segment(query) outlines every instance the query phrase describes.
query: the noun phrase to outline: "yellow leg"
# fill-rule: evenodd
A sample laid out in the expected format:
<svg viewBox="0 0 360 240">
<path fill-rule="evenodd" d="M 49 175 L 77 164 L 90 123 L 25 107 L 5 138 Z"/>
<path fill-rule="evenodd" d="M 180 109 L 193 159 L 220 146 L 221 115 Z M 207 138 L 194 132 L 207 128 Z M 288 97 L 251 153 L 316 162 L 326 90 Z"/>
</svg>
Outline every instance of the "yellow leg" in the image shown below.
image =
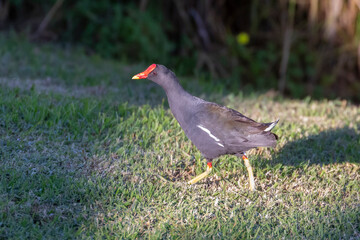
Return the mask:
<svg viewBox="0 0 360 240">
<path fill-rule="evenodd" d="M 247 168 L 249 177 L 250 189 L 252 191 L 256 190 L 255 189 L 254 175 L 253 174 L 252 168 L 248 159 L 246 156 L 247 155 L 243 155 L 242 157 L 244 161 L 245 165 Z"/>
<path fill-rule="evenodd" d="M 212 169 L 212 164 L 213 163 L 209 162 L 207 164 L 207 170 L 203 173 L 197 176 L 193 179 L 188 182 L 189 185 L 194 184 L 203 179 L 207 177 L 211 171 Z"/>
</svg>

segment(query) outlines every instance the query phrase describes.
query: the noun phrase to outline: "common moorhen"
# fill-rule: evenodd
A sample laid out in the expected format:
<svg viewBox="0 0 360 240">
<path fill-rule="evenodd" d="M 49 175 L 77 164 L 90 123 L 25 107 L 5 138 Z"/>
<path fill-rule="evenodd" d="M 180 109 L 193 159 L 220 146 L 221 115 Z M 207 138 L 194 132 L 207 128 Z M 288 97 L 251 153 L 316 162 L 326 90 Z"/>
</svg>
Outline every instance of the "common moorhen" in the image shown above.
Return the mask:
<svg viewBox="0 0 360 240">
<path fill-rule="evenodd" d="M 187 183 L 194 184 L 207 176 L 212 171 L 212 160 L 222 155 L 229 154 L 239 156 L 243 159 L 248 171 L 250 183 L 250 189 L 254 191 L 255 185 L 253 171 L 245 152 L 250 149 L 258 147 L 275 147 L 277 136 L 270 131 L 274 128 L 278 121 L 267 123 L 259 123 L 251 119 L 232 109 L 210 102 L 205 101 L 186 92 L 179 83 L 174 73 L 162 65 L 156 64 L 152 64 L 144 71 L 132 77 L 132 79 L 148 79 L 158 84 L 165 90 L 172 113 L 184 131 L 186 135 L 195 145 L 207 160 L 207 170 Z"/>
</svg>

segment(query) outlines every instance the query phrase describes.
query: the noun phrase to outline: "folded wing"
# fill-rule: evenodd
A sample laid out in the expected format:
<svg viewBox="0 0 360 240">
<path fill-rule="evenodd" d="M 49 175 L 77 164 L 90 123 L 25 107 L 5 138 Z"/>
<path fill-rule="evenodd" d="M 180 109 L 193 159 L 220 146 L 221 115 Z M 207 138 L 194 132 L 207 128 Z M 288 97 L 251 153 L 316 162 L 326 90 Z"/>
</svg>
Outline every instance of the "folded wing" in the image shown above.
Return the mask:
<svg viewBox="0 0 360 240">
<path fill-rule="evenodd" d="M 246 151 L 252 148 L 259 147 L 274 147 L 276 144 L 277 136 L 270 131 L 277 124 L 278 120 L 270 123 L 259 123 L 232 109 L 215 104 L 206 102 L 199 107 L 200 110 L 194 116 L 195 122 L 196 120 L 198 125 L 210 130 L 212 134 L 218 138 L 220 143 L 226 147 L 228 154 L 234 154 Z"/>
</svg>

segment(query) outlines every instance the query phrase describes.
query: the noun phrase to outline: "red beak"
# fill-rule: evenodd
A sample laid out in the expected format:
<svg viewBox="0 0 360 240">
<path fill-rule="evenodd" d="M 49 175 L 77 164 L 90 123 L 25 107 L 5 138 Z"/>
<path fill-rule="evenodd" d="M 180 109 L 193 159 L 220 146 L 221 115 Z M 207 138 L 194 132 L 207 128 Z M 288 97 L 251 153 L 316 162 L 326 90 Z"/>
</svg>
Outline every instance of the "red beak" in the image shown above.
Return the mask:
<svg viewBox="0 0 360 240">
<path fill-rule="evenodd" d="M 138 74 L 132 77 L 132 79 L 143 79 L 147 78 L 150 73 L 156 68 L 156 64 L 153 64 L 149 66 L 145 71 Z"/>
</svg>

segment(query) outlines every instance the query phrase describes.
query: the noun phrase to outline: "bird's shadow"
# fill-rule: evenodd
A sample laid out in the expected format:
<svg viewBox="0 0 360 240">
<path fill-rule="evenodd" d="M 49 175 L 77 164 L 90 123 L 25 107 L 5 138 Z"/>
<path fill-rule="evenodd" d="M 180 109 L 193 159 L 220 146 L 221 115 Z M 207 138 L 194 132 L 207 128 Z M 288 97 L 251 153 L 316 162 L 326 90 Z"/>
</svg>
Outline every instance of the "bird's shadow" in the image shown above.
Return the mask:
<svg viewBox="0 0 360 240">
<path fill-rule="evenodd" d="M 287 171 L 290 175 L 295 169 L 313 165 L 328 165 L 346 162 L 360 164 L 360 136 L 354 128 L 344 127 L 345 128 L 340 128 L 323 131 L 317 134 L 313 134 L 296 140 L 287 142 L 285 145 L 273 152 L 271 160 L 266 159 L 259 155 L 255 157 L 255 156 L 248 155 L 251 160 L 255 175 L 259 174 L 257 170 L 280 168 L 289 166 L 294 168 L 288 168 Z M 164 177 L 169 181 L 176 181 L 180 179 L 184 182 L 184 176 L 188 181 L 195 176 L 194 169 L 193 167 L 191 172 L 185 171 L 176 177 L 168 175 Z M 219 158 L 215 165 L 220 167 L 223 164 L 227 162 L 226 159 Z M 197 162 L 194 157 L 187 167 L 192 166 Z M 236 177 L 240 173 L 230 173 L 228 178 Z M 208 181 L 196 183 L 198 184 L 209 185 Z M 178 168 L 183 169 L 185 168 L 185 164 L 183 164 Z M 246 167 L 242 165 L 243 171 L 246 172 Z M 241 161 L 238 157 L 235 161 Z"/>
<path fill-rule="evenodd" d="M 360 163 L 360 135 L 356 132 L 354 128 L 344 127 L 345 128 L 340 128 L 323 131 L 318 134 L 310 135 L 306 137 L 286 143 L 283 147 L 274 153 L 270 162 L 271 165 L 275 165 L 280 164 L 284 165 L 298 167 L 304 164 L 309 165 L 317 164 L 318 165 L 325 165 L 345 162 L 352 163 Z"/>
<path fill-rule="evenodd" d="M 340 128 L 323 131 L 317 134 L 313 134 L 296 140 L 287 142 L 284 146 L 280 147 L 275 151 L 273 151 L 272 158 L 271 160 L 265 158 L 260 155 L 254 156 L 249 155 L 253 169 L 255 174 L 255 178 L 260 177 L 265 170 L 287 168 L 286 170 L 287 174 L 290 174 L 297 169 L 313 165 L 317 165 L 321 166 L 344 163 L 360 164 L 360 135 L 355 128 L 346 127 Z M 233 173 L 229 175 L 229 178 L 238 176 L 238 173 Z M 242 166 L 244 175 L 246 171 L 245 165 Z M 356 129 L 360 129 L 360 125 L 358 125 Z"/>
</svg>

